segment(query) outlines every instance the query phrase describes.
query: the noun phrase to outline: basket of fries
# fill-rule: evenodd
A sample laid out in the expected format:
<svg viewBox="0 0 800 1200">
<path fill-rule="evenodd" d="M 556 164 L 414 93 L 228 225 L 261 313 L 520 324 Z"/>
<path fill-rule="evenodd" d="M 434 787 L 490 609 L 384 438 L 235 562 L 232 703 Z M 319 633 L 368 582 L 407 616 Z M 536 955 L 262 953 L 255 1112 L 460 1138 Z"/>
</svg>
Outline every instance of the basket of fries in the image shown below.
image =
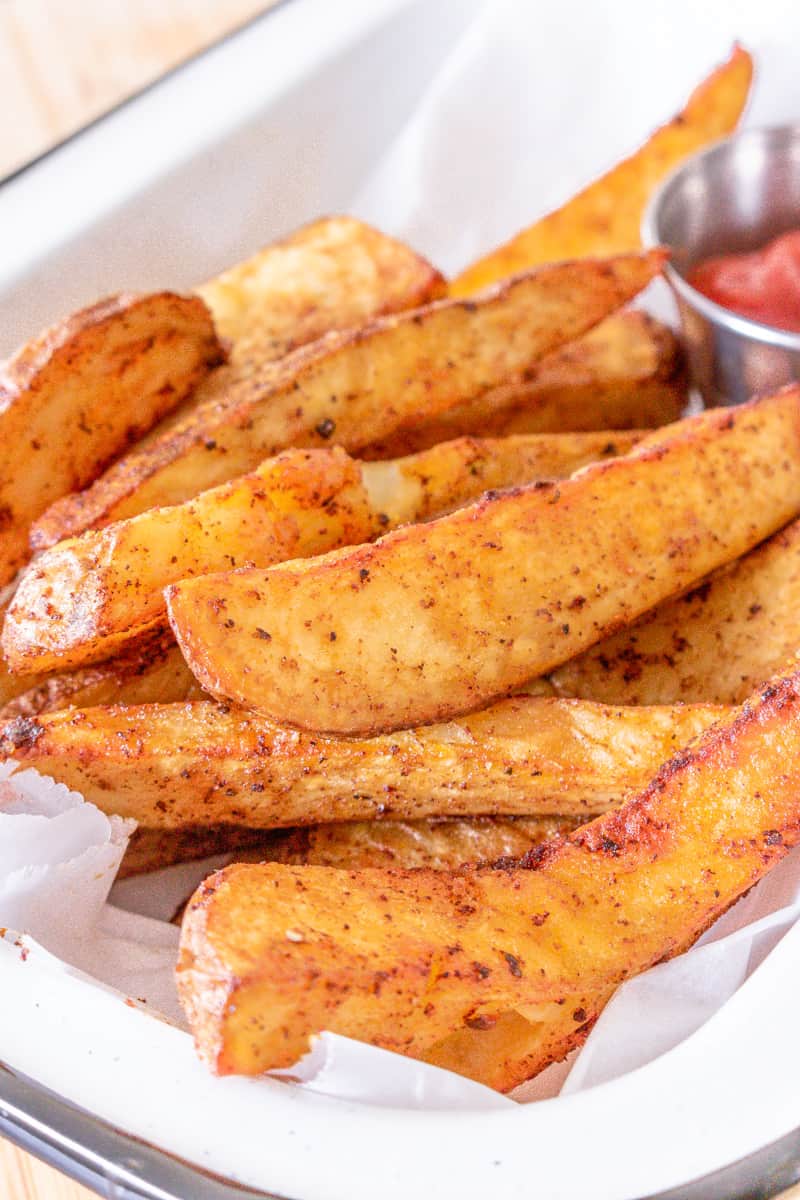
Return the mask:
<svg viewBox="0 0 800 1200">
<path fill-rule="evenodd" d="M 800 798 L 800 669 L 796 661 L 800 531 L 800 383 L 725 409 L 692 404 L 682 336 L 649 306 L 671 248 L 641 245 L 641 217 L 657 185 L 690 156 L 736 130 L 752 88 L 753 56 L 738 44 L 640 148 L 523 230 L 449 274 L 404 234 L 421 220 L 413 205 L 385 229 L 353 215 L 317 216 L 215 273 L 95 300 L 30 338 L 4 362 L 0 376 L 0 583 L 5 588 L 0 673 L 0 851 L 8 843 L 0 964 L 17 1043 L 0 1051 L 12 1072 L 139 1140 L 157 1155 L 128 1174 L 176 1196 L 160 1173 L 171 1155 L 195 1164 L 197 1196 L 227 1195 L 222 1180 L 306 1199 L 365 1195 L 400 1129 L 416 1148 L 406 1164 L 394 1155 L 384 1196 L 428 1183 L 452 1195 L 435 1145 L 460 1146 L 459 1195 L 520 1194 L 533 1135 L 548 1197 L 585 1195 L 587 1162 L 562 1165 L 564 1124 L 591 1123 L 595 1147 L 659 1095 L 664 1140 L 686 1145 L 681 1164 L 667 1164 L 645 1130 L 623 1169 L 606 1172 L 596 1194 L 619 1200 L 696 1179 L 800 1127 L 786 1076 L 799 1047 L 785 1034 L 785 1063 L 754 1054 L 747 1085 L 772 1095 L 774 1119 L 712 1128 L 699 1115 L 718 1102 L 696 1083 L 698 1059 L 715 1066 L 703 1084 L 731 1095 L 729 1024 L 764 1023 L 792 974 Z M 370 214 L 435 123 L 498 30 L 498 15 L 480 6 L 442 6 L 442 40 L 456 46 L 430 111 L 412 109 L 383 172 L 368 174 L 353 210 Z M 398 4 L 350 42 L 359 65 L 419 33 L 420 6 Z M 304 0 L 263 19 L 275 57 L 298 37 Z M 323 1168 L 354 1137 L 363 1145 L 363 1181 L 330 1182 Z M 273 1131 L 268 1151 L 252 1142 L 254 1121 Z M 59 1026 L 65 1049 L 57 1056 L 41 1029 Z"/>
</svg>

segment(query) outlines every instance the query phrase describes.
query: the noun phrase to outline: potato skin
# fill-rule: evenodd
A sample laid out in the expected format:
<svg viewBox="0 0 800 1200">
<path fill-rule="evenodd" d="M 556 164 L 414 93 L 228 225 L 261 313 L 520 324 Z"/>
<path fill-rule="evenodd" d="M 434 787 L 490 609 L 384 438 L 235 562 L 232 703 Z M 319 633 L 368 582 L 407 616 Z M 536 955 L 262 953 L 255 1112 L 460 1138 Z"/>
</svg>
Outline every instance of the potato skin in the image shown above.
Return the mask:
<svg viewBox="0 0 800 1200">
<path fill-rule="evenodd" d="M 359 450 L 360 458 L 381 459 L 419 451 L 462 435 L 506 437 L 511 435 L 639 429 L 661 426 L 679 419 L 688 402 L 688 382 L 683 350 L 673 331 L 640 310 L 626 310 L 607 317 L 584 336 L 554 352 L 526 373 L 525 381 L 508 383 L 432 417 L 420 412 L 384 439 Z"/>
<path fill-rule="evenodd" d="M 397 530 L 376 543 L 262 571 L 254 569 L 184 581 L 166 590 L 170 621 L 188 663 L 204 689 L 293 726 L 348 734 L 372 733 L 440 720 L 474 709 L 548 671 L 757 543 L 800 511 L 800 388 L 795 386 L 734 410 L 712 410 L 647 436 L 629 455 L 587 467 L 562 483 L 533 486 L 491 497 L 432 523 Z"/>
<path fill-rule="evenodd" d="M 555 264 L 503 283 L 472 301 L 443 300 L 410 312 L 379 318 L 356 330 L 330 334 L 275 363 L 255 363 L 202 402 L 178 425 L 134 451 L 87 490 L 54 506 L 34 530 L 35 546 L 40 550 L 60 539 L 157 506 L 177 503 L 253 469 L 266 457 L 290 446 L 308 447 L 338 444 L 351 451 L 387 434 L 420 408 L 433 414 L 517 376 L 558 346 L 579 336 L 642 289 L 660 270 L 666 255 L 658 250 L 605 261 Z"/>
<path fill-rule="evenodd" d="M 646 206 L 657 184 L 684 159 L 709 144 L 731 133 L 736 127 L 748 97 L 754 67 L 750 55 L 737 44 L 726 62 L 716 69 L 695 89 L 683 110 L 651 136 L 641 148 L 568 201 L 471 266 L 450 284 L 451 295 L 468 295 L 496 279 L 541 263 L 585 255 L 620 253 L 640 246 L 642 220 Z"/>
<path fill-rule="evenodd" d="M 610 704 L 657 704 L 687 702 L 739 703 L 757 686 L 791 659 L 800 645 L 800 521 L 795 521 L 738 560 L 708 577 L 681 597 L 666 601 L 633 623 L 557 669 L 550 678 L 558 694 L 595 699 Z"/>
<path fill-rule="evenodd" d="M 58 498 L 89 483 L 165 414 L 176 408 L 224 356 L 207 308 L 199 298 L 163 293 L 113 296 L 79 312 L 51 327 L 21 349 L 0 368 L 0 584 L 7 583 L 29 556 L 28 535 L 30 523 Z"/>
<path fill-rule="evenodd" d="M 671 758 L 637 797 L 515 865 L 450 872 L 353 870 L 271 864 L 231 866 L 209 878 L 197 891 L 184 916 L 178 972 L 179 989 L 201 1057 L 215 1072 L 252 1074 L 296 1061 L 313 1033 L 326 1029 L 417 1057 L 465 1025 L 475 1030 L 506 1011 L 547 1004 L 578 994 L 596 995 L 683 947 L 779 861 L 800 838 L 800 673 L 795 667 Z"/>
<path fill-rule="evenodd" d="M 263 829 L 391 816 L 404 819 L 492 814 L 588 816 L 606 809 L 641 787 L 665 758 L 727 711 L 713 706 L 611 709 L 585 702 L 521 695 L 455 722 L 366 739 L 351 739 L 304 734 L 232 708 L 203 702 L 71 710 L 11 721 L 0 732 L 0 753 L 62 780 L 104 810 L 136 819 L 143 826 L 169 828 L 227 822 Z"/>
</svg>

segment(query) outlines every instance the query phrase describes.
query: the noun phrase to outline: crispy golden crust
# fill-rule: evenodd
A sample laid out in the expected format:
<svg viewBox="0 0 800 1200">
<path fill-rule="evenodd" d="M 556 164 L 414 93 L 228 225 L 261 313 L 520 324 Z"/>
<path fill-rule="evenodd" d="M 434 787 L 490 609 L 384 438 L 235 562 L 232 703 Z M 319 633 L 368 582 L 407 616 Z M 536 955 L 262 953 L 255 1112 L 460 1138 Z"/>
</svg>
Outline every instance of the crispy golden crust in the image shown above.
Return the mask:
<svg viewBox="0 0 800 1200">
<path fill-rule="evenodd" d="M 172 585 L 166 592 L 170 619 L 186 659 L 204 689 L 294 726 L 351 734 L 382 731 L 443 719 L 477 707 L 543 673 L 745 551 L 800 510 L 800 389 L 792 387 L 738 409 L 710 411 L 648 436 L 627 456 L 587 467 L 562 483 L 525 488 L 491 497 L 430 524 L 403 528 L 371 544 L 273 568 L 213 575 Z"/>
<path fill-rule="evenodd" d="M 208 491 L 182 505 L 152 511 L 60 543 L 38 557 L 23 574 L 3 625 L 3 649 L 8 663 L 15 672 L 69 667 L 109 658 L 152 627 L 167 622 L 163 589 L 169 582 L 223 568 L 273 563 L 371 539 L 382 528 L 362 486 L 360 467 L 341 450 L 291 450 L 263 464 L 255 473 Z"/>
<path fill-rule="evenodd" d="M 379 520 L 378 531 L 383 532 L 404 524 L 425 521 L 470 503 L 488 490 L 506 489 L 540 480 L 564 478 L 585 465 L 627 453 L 642 438 L 642 431 L 601 431 L 569 434 L 526 434 L 500 438 L 459 437 L 396 460 L 360 463 L 362 479 Z"/>
<path fill-rule="evenodd" d="M 710 576 L 682 597 L 664 602 L 631 626 L 606 639 L 552 673 L 551 680 L 559 694 L 591 698 L 614 704 L 653 704 L 704 701 L 735 704 L 788 661 L 800 645 L 800 524 L 797 520 L 740 559 Z"/>
<path fill-rule="evenodd" d="M 231 568 L 268 565 L 366 541 L 405 522 L 422 520 L 470 501 L 488 488 L 508 487 L 540 478 L 560 477 L 592 461 L 627 452 L 641 435 L 628 432 L 522 436 L 505 439 L 461 438 L 399 461 L 359 464 L 340 449 L 287 450 L 248 475 L 208 491 L 181 505 L 157 509 L 59 543 L 41 554 L 21 577 L 3 628 L 3 649 L 11 668 L 17 672 L 61 668 L 108 658 L 153 625 L 167 621 L 163 589 L 174 581 Z"/>
<path fill-rule="evenodd" d="M 693 937 L 782 858 L 800 836 L 800 671 L 782 676 L 667 762 L 639 796 L 516 865 L 451 872 L 353 871 L 271 864 L 229 867 L 203 883 L 184 918 L 178 976 L 180 993 L 202 1058 L 216 1072 L 255 1073 L 294 1062 L 312 1034 L 324 1028 L 418 1057 L 460 1028 L 479 1028 L 505 1012 L 581 994 L 596 995 L 664 958 Z"/>
<path fill-rule="evenodd" d="M 136 829 L 130 840 L 117 876 L 121 879 L 151 872 L 181 863 L 199 860 L 216 855 L 236 851 L 247 857 L 260 848 L 268 852 L 270 835 L 260 831 L 232 825 L 187 827 L 179 830 L 153 829 L 141 826 Z M 257 853 L 253 861 L 259 861 L 268 854 Z"/>
<path fill-rule="evenodd" d="M 464 434 L 503 436 L 521 434 L 600 430 L 642 429 L 666 424 L 680 418 L 688 399 L 687 378 L 683 350 L 673 331 L 642 311 L 631 310 L 613 314 L 583 337 L 553 353 L 531 370 L 525 382 L 503 385 L 433 417 L 420 413 L 385 439 L 360 450 L 361 458 L 379 459 L 412 453 Z"/>
<path fill-rule="evenodd" d="M 367 739 L 351 739 L 304 734 L 210 702 L 57 712 L 9 723 L 0 735 L 0 753 L 62 780 L 100 807 L 154 828 L 229 822 L 264 828 L 393 816 L 399 818 L 493 814 L 589 816 L 638 790 L 672 751 L 717 719 L 724 710 L 711 706 L 611 709 L 589 703 L 520 695 L 458 721 Z"/>
<path fill-rule="evenodd" d="M 255 468 L 262 459 L 289 446 L 323 446 L 336 443 L 351 451 L 385 435 L 421 408 L 434 414 L 522 373 L 542 356 L 578 336 L 637 293 L 661 268 L 665 254 L 658 251 L 601 262 L 553 265 L 497 286 L 473 301 L 440 301 L 415 311 L 378 319 L 358 330 L 329 335 L 276 363 L 256 364 L 220 396 L 209 397 L 171 430 L 128 455 L 89 489 L 54 506 L 33 532 L 38 550 L 62 538 L 156 506 L 179 502 Z"/>
<path fill-rule="evenodd" d="M 348 215 L 317 219 L 282 240 L 269 244 L 250 258 L 230 268 L 197 289 L 214 316 L 216 326 L 223 335 L 234 340 L 234 357 L 276 359 L 332 329 L 357 325 L 373 317 L 423 305 L 446 293 L 445 279 L 428 261 L 399 241 Z"/>
<path fill-rule="evenodd" d="M 28 343 L 0 368 L 0 583 L 8 582 L 28 556 L 28 530 L 31 522 L 59 497 L 92 481 L 113 460 L 191 392 L 223 355 L 209 312 L 200 299 L 164 292 L 145 296 L 119 295 L 74 314 Z"/>
<path fill-rule="evenodd" d="M 610 989 L 594 995 L 565 997 L 555 1003 L 540 1006 L 531 1019 L 514 1010 L 502 1013 L 494 1019 L 455 1031 L 420 1056 L 426 1061 L 478 1081 L 501 1092 L 507 1092 L 534 1077 L 551 1064 L 560 1061 L 585 1041 L 614 989 Z"/>
<path fill-rule="evenodd" d="M 638 151 L 555 210 L 482 259 L 471 265 L 451 285 L 451 294 L 467 295 L 495 280 L 537 264 L 586 255 L 606 255 L 629 251 L 640 245 L 642 219 L 647 202 L 660 181 L 686 157 L 735 130 L 747 100 L 754 69 L 750 55 L 737 45 L 726 62 L 714 71 L 695 89 L 683 111 L 656 132 Z"/>
<path fill-rule="evenodd" d="M 275 832 L 262 839 L 256 848 L 238 861 L 271 861 L 294 865 L 318 865 L 352 869 L 383 867 L 453 869 L 465 864 L 522 856 L 557 834 L 569 833 L 583 822 L 583 817 L 543 816 L 445 818 L 411 821 L 386 819 L 358 822 L 341 822 Z"/>
<path fill-rule="evenodd" d="M 17 718 L 30 718 L 69 707 L 78 709 L 98 705 L 167 704 L 202 699 L 205 695 L 190 672 L 169 630 L 157 630 L 128 646 L 124 652 L 105 662 L 71 671 L 38 677 L 38 681 L 12 697 L 7 698 L 0 708 L 0 721 L 7 722 Z M 30 682 L 31 676 L 11 676 L 23 683 Z"/>
<path fill-rule="evenodd" d="M 214 372 L 195 393 L 166 418 L 137 447 L 137 454 L 183 423 L 198 406 L 224 403 L 228 394 L 242 395 L 269 371 L 267 365 L 335 329 L 349 328 L 376 316 L 413 308 L 442 296 L 445 287 L 441 276 L 428 262 L 404 245 L 353 218 L 335 217 L 313 222 L 283 241 L 271 245 L 199 289 L 208 302 L 223 333 L 234 338 L 230 363 Z M 40 550 L 88 526 L 79 520 L 62 522 L 60 505 L 34 525 L 31 536 L 34 549 Z M 65 505 L 65 519 L 73 506 Z"/>
</svg>

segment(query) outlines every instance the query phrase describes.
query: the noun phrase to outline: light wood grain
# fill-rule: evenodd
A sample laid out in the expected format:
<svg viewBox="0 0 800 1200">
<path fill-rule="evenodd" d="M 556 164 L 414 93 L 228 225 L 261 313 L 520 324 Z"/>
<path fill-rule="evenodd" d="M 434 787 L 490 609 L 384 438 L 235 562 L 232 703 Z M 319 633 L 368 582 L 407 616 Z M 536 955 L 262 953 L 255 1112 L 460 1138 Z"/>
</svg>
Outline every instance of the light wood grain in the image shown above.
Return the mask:
<svg viewBox="0 0 800 1200">
<path fill-rule="evenodd" d="M 0 1195 L 3 1200 L 95 1200 L 95 1194 L 75 1183 L 65 1176 L 42 1163 L 30 1155 L 23 1153 L 8 1142 L 0 1140 Z"/>
<path fill-rule="evenodd" d="M 25 162 L 111 106 L 270 5 L 270 0 L 0 0 L 0 177 Z"/>
</svg>

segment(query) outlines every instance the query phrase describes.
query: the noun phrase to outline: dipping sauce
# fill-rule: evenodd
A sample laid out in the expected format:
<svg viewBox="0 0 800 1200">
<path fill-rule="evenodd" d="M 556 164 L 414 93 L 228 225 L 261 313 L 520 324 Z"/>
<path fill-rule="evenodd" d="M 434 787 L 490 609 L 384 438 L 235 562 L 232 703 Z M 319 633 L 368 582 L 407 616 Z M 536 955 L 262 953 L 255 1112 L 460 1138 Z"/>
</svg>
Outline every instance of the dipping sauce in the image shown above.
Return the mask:
<svg viewBox="0 0 800 1200">
<path fill-rule="evenodd" d="M 777 237 L 760 250 L 711 258 L 695 266 L 686 278 L 692 286 L 713 301 L 738 314 L 772 327 L 800 333 L 800 229 Z"/>
</svg>

